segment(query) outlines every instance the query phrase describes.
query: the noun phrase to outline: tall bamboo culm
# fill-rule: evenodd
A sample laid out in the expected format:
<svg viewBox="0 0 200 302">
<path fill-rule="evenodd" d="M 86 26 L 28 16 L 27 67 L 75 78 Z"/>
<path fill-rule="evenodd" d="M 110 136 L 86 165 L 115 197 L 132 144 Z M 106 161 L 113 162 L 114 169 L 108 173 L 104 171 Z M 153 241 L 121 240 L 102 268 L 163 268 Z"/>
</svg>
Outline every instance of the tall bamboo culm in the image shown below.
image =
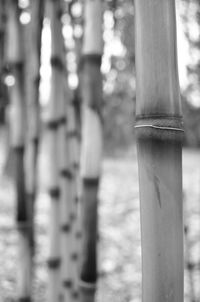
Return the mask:
<svg viewBox="0 0 200 302">
<path fill-rule="evenodd" d="M 78 40 L 74 35 L 75 47 L 74 51 L 76 55 L 77 72 L 78 80 L 78 85 L 75 91 L 73 91 L 73 95 L 69 104 L 67 111 L 67 138 L 69 149 L 69 162 L 70 170 L 72 174 L 71 191 L 71 209 L 70 213 L 71 221 L 72 245 L 72 252 L 71 256 L 72 264 L 73 283 L 72 292 L 72 301 L 79 301 L 80 296 L 79 291 L 78 278 L 80 258 L 81 233 L 80 218 L 80 146 L 81 142 L 80 137 L 81 133 L 80 112 L 80 87 L 79 68 L 79 64 L 81 48 L 81 39 Z M 73 28 L 73 21 L 72 26 Z"/>
<path fill-rule="evenodd" d="M 7 25 L 6 60 L 7 66 L 12 76 L 12 83 L 10 83 L 9 91 L 10 105 L 10 132 L 11 147 L 13 151 L 14 163 L 14 182 L 16 189 L 16 197 L 17 203 L 16 218 L 18 230 L 18 243 L 19 251 L 17 283 L 18 285 L 18 291 L 17 295 L 19 301 L 31 301 L 31 253 L 29 236 L 30 230 L 28 211 L 28 206 L 25 193 L 24 161 L 25 143 L 25 133 L 26 129 L 25 124 L 25 102 L 24 79 L 24 44 L 22 32 L 22 27 L 19 21 L 19 14 L 18 1 L 10 0 L 6 1 L 7 9 Z"/>
<path fill-rule="evenodd" d="M 49 127 L 53 127 L 56 133 L 54 139 L 51 134 L 52 143 L 56 141 L 57 147 L 54 146 L 54 160 L 57 156 L 57 171 L 58 193 L 57 200 L 58 202 L 57 227 L 54 223 L 54 231 L 59 231 L 59 239 L 53 239 L 53 231 L 51 237 L 51 250 L 55 252 L 55 240 L 60 247 L 57 251 L 57 256 L 60 255 L 60 269 L 58 275 L 57 292 L 56 299 L 60 296 L 65 301 L 77 301 L 78 297 L 78 293 L 77 278 L 78 274 L 77 259 L 77 240 L 76 236 L 77 224 L 77 217 L 76 196 L 77 186 L 76 182 L 77 152 L 77 135 L 74 109 L 71 103 L 71 96 L 67 84 L 67 77 L 64 54 L 64 46 L 62 34 L 62 28 L 60 19 L 61 13 L 60 1 L 52 1 L 50 4 L 50 13 L 52 36 L 52 55 L 51 59 L 52 69 L 52 79 L 51 110 L 52 114 L 57 111 L 54 123 Z M 56 212 L 52 208 L 52 213 Z M 50 282 L 50 287 L 54 284 Z M 51 290 L 49 293 L 51 298 Z M 51 261 L 48 263 L 51 265 Z"/>
<path fill-rule="evenodd" d="M 142 302 L 148 302 L 183 302 L 183 224 L 182 201 L 182 156 L 181 143 L 183 135 L 183 128 L 179 89 L 177 65 L 176 32 L 175 0 L 135 0 L 136 28 L 136 81 L 137 85 L 136 100 L 136 124 L 135 128 L 137 137 L 141 214 L 142 258 Z"/>
<path fill-rule="evenodd" d="M 73 239 L 72 224 L 73 222 L 71 218 L 73 195 L 72 185 L 74 181 L 72 171 L 70 165 L 70 161 L 69 142 L 67 137 L 68 125 L 68 119 L 65 114 L 65 123 L 61 123 L 59 130 L 59 148 L 60 160 L 59 173 L 60 195 L 61 193 L 60 202 L 60 221 L 61 225 L 60 229 L 61 233 L 61 292 L 63 301 L 70 302 L 73 300 L 73 283 L 74 285 L 73 266 L 74 266 L 72 257 L 73 251 Z M 67 102 L 70 98 L 70 94 L 68 90 L 65 95 Z M 63 113 L 67 113 L 66 112 L 68 106 L 65 102 L 63 108 Z"/>
<path fill-rule="evenodd" d="M 102 104 L 102 80 L 100 68 L 103 49 L 102 32 L 102 24 L 103 2 L 100 0 L 87 0 L 84 4 L 84 31 L 82 57 L 81 83 L 82 101 L 82 119 L 81 142 L 81 153 L 80 172 L 82 181 L 81 194 L 81 208 L 80 212 L 81 218 L 81 228 L 82 232 L 80 270 L 80 292 L 81 302 L 92 302 L 95 298 L 97 275 L 97 251 L 96 247 L 97 239 L 98 219 L 97 215 L 98 207 L 98 193 L 101 170 L 101 163 L 103 143 L 102 124 L 101 108 Z"/>
<path fill-rule="evenodd" d="M 58 175 L 59 192 L 60 222 L 59 228 L 60 234 L 60 258 L 61 262 L 60 273 L 60 291 L 62 300 L 68 302 L 73 300 L 73 267 L 74 267 L 72 258 L 73 248 L 72 220 L 71 219 L 72 204 L 73 200 L 72 188 L 74 180 L 72 170 L 70 164 L 70 141 L 67 134 L 70 127 L 70 116 L 68 119 L 69 104 L 72 97 L 67 85 L 67 73 L 65 63 L 65 53 L 64 40 L 62 35 L 61 10 L 61 1 L 54 1 L 51 5 L 51 17 L 52 39 L 52 56 L 51 60 L 54 78 L 54 96 L 56 99 L 58 113 L 57 136 Z"/>
<path fill-rule="evenodd" d="M 41 36 L 43 24 L 44 10 L 44 0 L 31 0 L 30 3 L 31 20 L 29 24 L 24 28 L 25 37 L 26 41 L 25 45 L 26 69 L 26 100 L 28 127 L 27 135 L 26 140 L 26 159 L 25 163 L 26 175 L 26 188 L 27 200 L 30 205 L 30 215 L 31 235 L 30 233 L 31 246 L 34 247 L 34 206 L 37 190 L 37 163 L 39 142 L 40 126 L 40 114 L 39 95 L 40 73 L 41 40 Z"/>
<path fill-rule="evenodd" d="M 4 123 L 5 121 L 5 114 L 6 100 L 5 85 L 3 79 L 4 68 L 5 60 L 5 35 L 6 23 L 6 19 L 5 0 L 0 0 L 0 125 Z"/>
<path fill-rule="evenodd" d="M 51 65 L 52 69 L 51 80 L 51 90 L 49 104 L 49 113 L 47 125 L 47 130 L 49 146 L 49 162 L 50 166 L 49 177 L 50 215 L 49 227 L 50 233 L 50 251 L 48 263 L 49 271 L 49 278 L 48 301 L 51 302 L 55 302 L 60 301 L 62 288 L 61 283 L 61 238 L 62 238 L 60 230 L 61 226 L 61 195 L 59 174 L 60 158 L 60 138 L 59 140 L 60 132 L 60 127 L 65 121 L 61 108 L 63 105 L 64 91 L 63 87 L 64 82 L 63 75 L 63 63 L 61 55 L 61 45 L 63 45 L 62 40 L 60 21 L 59 0 L 48 0 L 47 5 L 48 11 L 48 15 L 50 19 L 51 33 Z"/>
<path fill-rule="evenodd" d="M 79 162 L 80 142 L 78 128 L 75 111 L 74 104 L 71 98 L 71 102 L 67 105 L 67 136 L 66 136 L 68 148 L 69 160 L 69 168 L 71 173 L 70 196 L 69 204 L 70 208 L 70 217 L 71 239 L 71 265 L 72 287 L 72 301 L 77 301 L 79 298 L 78 277 L 79 255 L 80 250 L 79 248 L 80 244 L 79 214 L 78 216 L 79 186 Z"/>
</svg>

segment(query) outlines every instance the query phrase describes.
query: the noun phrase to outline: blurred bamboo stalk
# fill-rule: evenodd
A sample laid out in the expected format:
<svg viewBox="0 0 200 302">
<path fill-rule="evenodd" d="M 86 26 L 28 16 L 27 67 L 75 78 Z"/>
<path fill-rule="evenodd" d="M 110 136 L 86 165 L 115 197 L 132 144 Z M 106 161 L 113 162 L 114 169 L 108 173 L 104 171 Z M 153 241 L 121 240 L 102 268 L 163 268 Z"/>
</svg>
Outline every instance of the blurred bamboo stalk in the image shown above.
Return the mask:
<svg viewBox="0 0 200 302">
<path fill-rule="evenodd" d="M 197 301 L 196 296 L 195 285 L 194 278 L 194 274 L 195 264 L 192 260 L 191 253 L 191 248 L 192 248 L 189 234 L 190 232 L 190 222 L 187 214 L 189 213 L 189 210 L 187 206 L 187 202 L 185 194 L 183 194 L 184 198 L 183 200 L 184 202 L 184 218 L 185 216 L 184 223 L 184 240 L 185 252 L 184 250 L 185 258 L 185 266 L 187 270 L 188 279 L 189 283 L 190 290 L 189 291 L 190 299 L 192 302 L 196 302 Z"/>
<path fill-rule="evenodd" d="M 27 117 L 28 123 L 27 127 L 26 148 L 26 160 L 25 164 L 26 172 L 26 191 L 28 203 L 30 204 L 30 213 L 31 235 L 30 233 L 31 246 L 34 247 L 34 206 L 37 190 L 37 165 L 38 151 L 40 131 L 40 114 L 39 95 L 40 73 L 40 67 L 41 59 L 40 61 L 41 51 L 41 36 L 43 24 L 44 10 L 44 0 L 31 0 L 30 3 L 30 8 L 31 18 L 30 23 L 26 26 L 24 30 L 26 43 L 25 42 L 26 72 L 26 97 Z"/>
<path fill-rule="evenodd" d="M 175 0 L 135 0 L 136 26 L 136 71 L 137 93 L 136 116 L 137 122 L 135 127 L 137 136 L 141 213 L 142 249 L 142 273 L 143 277 L 142 296 L 142 302 L 158 302 L 162 301 L 175 302 L 183 302 L 183 224 L 182 201 L 182 157 L 181 142 L 183 135 L 182 114 L 181 109 L 177 65 L 176 32 Z"/>
<path fill-rule="evenodd" d="M 70 168 L 69 149 L 68 141 L 66 136 L 68 124 L 65 114 L 65 122 L 61 123 L 59 130 L 59 144 L 58 142 L 59 150 L 59 159 L 60 157 L 59 166 L 59 181 L 61 194 L 60 203 L 60 212 L 61 234 L 61 292 L 63 301 L 72 301 L 73 277 L 72 273 L 73 269 L 72 256 L 71 258 L 72 250 L 72 227 L 70 214 L 71 212 L 72 190 L 73 175 Z M 67 107 L 66 102 L 63 107 L 63 113 L 66 114 Z M 66 100 L 70 98 L 70 93 L 65 94 Z"/>
<path fill-rule="evenodd" d="M 70 151 L 71 141 L 68 137 L 68 132 L 70 128 L 70 121 L 73 115 L 71 111 L 72 116 L 69 116 L 68 112 L 70 106 L 71 94 L 67 86 L 67 73 L 65 65 L 65 55 L 64 40 L 62 35 L 61 12 L 62 14 L 60 1 L 56 1 L 51 5 L 52 41 L 52 45 L 55 45 L 52 49 L 52 57 L 51 62 L 54 69 L 54 97 L 57 97 L 57 109 L 59 118 L 57 128 L 57 148 L 59 181 L 60 199 L 60 247 L 61 265 L 60 269 L 61 287 L 61 296 L 64 302 L 73 301 L 74 297 L 74 286 L 75 280 L 74 271 L 77 276 L 77 268 L 73 258 L 74 252 L 74 245 L 75 237 L 73 233 L 73 228 L 72 209 L 74 201 L 73 189 L 75 185 L 75 179 L 73 174 L 73 170 L 70 164 Z"/>
<path fill-rule="evenodd" d="M 75 111 L 74 104 L 71 100 L 71 102 L 67 107 L 67 134 L 66 132 L 67 137 L 67 141 L 69 153 L 69 165 L 71 173 L 71 177 L 70 192 L 71 195 L 70 200 L 70 221 L 72 241 L 71 252 L 71 271 L 73 287 L 72 288 L 72 301 L 77 301 L 78 297 L 79 299 L 78 278 L 79 252 L 79 243 L 80 239 L 79 232 L 79 219 L 78 215 L 79 185 L 79 154 L 80 148 L 79 143 L 80 145 L 79 137 L 78 128 Z"/>
<path fill-rule="evenodd" d="M 98 219 L 97 215 L 98 205 L 98 193 L 101 170 L 101 163 L 103 143 L 102 122 L 101 110 L 102 104 L 102 80 L 100 68 L 103 49 L 102 28 L 102 23 L 103 5 L 102 1 L 98 0 L 91 1 L 87 0 L 84 4 L 84 30 L 82 56 L 81 82 L 82 106 L 81 155 L 81 162 L 80 171 L 82 184 L 81 199 L 81 226 L 82 234 L 81 249 L 80 272 L 80 298 L 81 302 L 92 302 L 95 298 L 97 275 L 97 250 L 96 246 L 97 238 Z"/>
<path fill-rule="evenodd" d="M 54 141 L 54 150 L 52 153 L 56 159 L 59 196 L 58 195 L 57 202 L 59 198 L 58 211 L 56 217 L 54 215 L 54 235 L 51 236 L 52 254 L 57 254 L 57 258 L 60 257 L 61 265 L 59 272 L 51 271 L 52 281 L 50 281 L 50 288 L 53 292 L 49 292 L 50 300 L 55 291 L 52 287 L 57 281 L 56 288 L 56 294 L 52 300 L 58 299 L 60 290 L 61 298 L 65 301 L 77 301 L 78 297 L 78 264 L 77 241 L 77 185 L 79 161 L 78 133 L 76 127 L 75 113 L 73 105 L 71 102 L 71 96 L 67 84 L 67 74 L 65 64 L 65 56 L 64 43 L 62 35 L 61 14 L 61 10 L 60 1 L 51 1 L 49 5 L 52 35 L 52 56 L 51 60 L 52 68 L 52 85 L 50 110 L 52 114 L 56 112 L 57 120 L 55 116 L 54 125 L 55 138 L 51 136 Z M 57 233 L 58 228 L 60 232 L 60 240 L 52 237 Z M 56 208 L 52 208 L 52 216 Z M 60 245 L 60 250 L 54 247 Z M 61 288 L 58 287 L 61 280 Z"/>
<path fill-rule="evenodd" d="M 69 149 L 70 165 L 73 177 L 72 188 L 71 218 L 72 224 L 73 251 L 72 253 L 73 267 L 73 289 L 72 298 L 74 301 L 78 301 L 80 297 L 79 293 L 78 276 L 79 272 L 80 256 L 81 237 L 82 235 L 80 221 L 80 156 L 81 134 L 81 116 L 80 112 L 81 102 L 80 79 L 80 67 L 82 39 L 76 37 L 75 32 L 76 22 L 72 15 L 69 9 L 69 14 L 71 17 L 71 25 L 73 29 L 73 36 L 75 44 L 74 51 L 76 58 L 76 62 L 77 70 L 78 84 L 76 88 L 73 92 L 73 96 L 70 103 L 68 107 L 68 114 L 67 116 L 68 122 L 67 139 L 69 143 Z"/>
<path fill-rule="evenodd" d="M 61 124 L 65 124 L 66 121 L 64 112 L 62 111 L 64 103 L 64 88 L 63 65 L 62 49 L 63 43 L 62 38 L 59 7 L 60 1 L 48 0 L 48 11 L 50 19 L 51 33 L 51 65 L 52 69 L 51 82 L 51 89 L 49 105 L 49 112 L 47 125 L 47 129 L 49 141 L 49 160 L 50 166 L 49 177 L 50 175 L 49 184 L 49 193 L 51 201 L 50 210 L 50 219 L 49 223 L 50 227 L 50 253 L 48 262 L 49 272 L 49 284 L 48 301 L 56 302 L 61 299 L 62 290 L 61 283 L 61 247 L 62 249 L 61 240 L 62 236 L 60 231 L 61 225 L 61 192 L 59 175 L 60 161 L 60 136 L 61 132 L 59 130 Z"/>
<path fill-rule="evenodd" d="M 6 119 L 5 118 L 6 104 L 7 106 L 6 90 L 4 81 L 4 77 L 5 59 L 5 40 L 6 20 L 6 8 L 5 10 L 6 5 L 5 0 L 0 0 L 0 126 L 4 124 Z"/>
<path fill-rule="evenodd" d="M 30 242 L 29 205 L 27 202 L 26 197 L 24 165 L 26 125 L 25 94 L 24 85 L 25 81 L 24 76 L 25 65 L 24 58 L 24 44 L 22 30 L 22 26 L 19 20 L 19 15 L 18 1 L 10 0 L 6 3 L 7 7 L 7 25 L 6 32 L 7 36 L 6 51 L 6 59 L 7 67 L 10 73 L 9 86 L 10 110 L 10 141 L 14 159 L 14 180 L 16 188 L 17 208 L 16 218 L 17 222 L 18 230 L 19 258 L 17 282 L 18 284 L 18 294 L 17 294 L 19 301 L 31 301 L 31 279 L 32 267 Z"/>
</svg>

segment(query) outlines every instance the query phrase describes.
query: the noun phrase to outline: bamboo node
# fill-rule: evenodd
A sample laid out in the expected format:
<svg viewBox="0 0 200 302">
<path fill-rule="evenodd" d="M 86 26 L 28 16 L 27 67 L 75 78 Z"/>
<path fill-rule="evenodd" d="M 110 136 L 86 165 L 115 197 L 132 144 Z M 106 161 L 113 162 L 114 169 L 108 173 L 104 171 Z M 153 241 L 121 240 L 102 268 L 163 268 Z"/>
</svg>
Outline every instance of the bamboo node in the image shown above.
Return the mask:
<svg viewBox="0 0 200 302">
<path fill-rule="evenodd" d="M 47 260 L 47 264 L 50 270 L 51 269 L 56 269 L 60 266 L 61 260 L 60 262 L 60 258 L 51 258 Z"/>
<path fill-rule="evenodd" d="M 83 180 L 83 184 L 86 186 L 98 186 L 99 184 L 99 177 L 94 178 L 84 177 Z"/>
<path fill-rule="evenodd" d="M 78 299 L 79 295 L 78 291 L 73 291 L 72 296 L 74 299 Z"/>
<path fill-rule="evenodd" d="M 86 282 L 82 280 L 79 280 L 79 287 L 83 289 L 94 291 L 96 290 L 96 282 L 94 283 L 90 282 Z"/>
<path fill-rule="evenodd" d="M 67 224 L 63 224 L 61 227 L 62 232 L 66 232 L 66 233 L 70 232 L 70 228 L 71 229 L 69 224 L 65 223 Z"/>
<path fill-rule="evenodd" d="M 54 199 L 59 199 L 60 194 L 60 190 L 59 187 L 56 187 L 49 189 L 49 193 L 50 197 L 52 197 Z"/>
<path fill-rule="evenodd" d="M 31 302 L 31 298 L 27 296 L 28 297 L 21 297 L 19 298 L 19 302 Z"/>
<path fill-rule="evenodd" d="M 77 261 L 78 259 L 78 253 L 74 252 L 71 254 L 71 257 L 72 261 Z"/>
<path fill-rule="evenodd" d="M 75 196 L 74 200 L 77 205 L 79 202 L 79 196 Z"/>
<path fill-rule="evenodd" d="M 72 280 L 68 279 L 69 280 L 63 280 L 63 287 L 66 288 L 71 288 L 72 286 Z"/>
<path fill-rule="evenodd" d="M 181 117 L 176 117 L 170 116 L 162 117 L 145 117 L 137 118 L 136 124 L 135 127 L 136 131 L 136 135 L 138 139 L 154 139 L 161 140 L 178 141 L 182 141 L 184 136 L 183 122 Z"/>
<path fill-rule="evenodd" d="M 73 177 L 72 172 L 68 169 L 61 169 L 60 172 L 61 177 L 67 178 L 67 179 L 71 180 Z"/>
<path fill-rule="evenodd" d="M 189 261 L 188 263 L 187 261 L 187 267 L 188 271 L 193 271 L 195 267 L 195 264 Z"/>
<path fill-rule="evenodd" d="M 67 138 L 71 139 L 69 138 L 76 138 L 77 137 L 78 139 L 78 134 L 77 130 L 70 130 L 72 131 L 67 131 L 67 132 L 66 134 Z"/>
<path fill-rule="evenodd" d="M 60 126 L 61 125 L 65 125 L 67 121 L 66 117 L 64 116 L 62 116 L 59 121 Z"/>
<path fill-rule="evenodd" d="M 52 56 L 51 59 L 51 65 L 53 68 L 57 68 L 59 71 L 63 71 L 65 70 L 62 60 L 57 56 Z"/>
<path fill-rule="evenodd" d="M 7 63 L 6 67 L 5 67 L 7 72 L 12 72 L 10 73 L 19 72 L 21 73 L 22 71 L 23 73 L 24 65 L 23 61 L 19 60 L 20 61 L 16 61 Z"/>
<path fill-rule="evenodd" d="M 85 63 L 90 63 L 100 66 L 102 61 L 102 54 L 98 53 L 100 54 L 96 53 L 97 54 L 93 53 L 94 54 L 90 53 L 92 54 L 83 54 L 82 56 L 79 65 L 80 63 L 80 69 L 82 69 Z"/>
<path fill-rule="evenodd" d="M 59 125 L 59 120 L 50 120 L 46 122 L 46 128 L 47 126 L 48 130 L 52 130 L 53 131 L 57 130 L 57 129 Z"/>
<path fill-rule="evenodd" d="M 25 150 L 24 144 L 20 145 L 22 144 L 18 145 L 16 145 L 12 147 L 14 152 L 18 154 L 16 155 L 21 155 L 21 157 L 24 153 L 24 148 Z"/>
</svg>

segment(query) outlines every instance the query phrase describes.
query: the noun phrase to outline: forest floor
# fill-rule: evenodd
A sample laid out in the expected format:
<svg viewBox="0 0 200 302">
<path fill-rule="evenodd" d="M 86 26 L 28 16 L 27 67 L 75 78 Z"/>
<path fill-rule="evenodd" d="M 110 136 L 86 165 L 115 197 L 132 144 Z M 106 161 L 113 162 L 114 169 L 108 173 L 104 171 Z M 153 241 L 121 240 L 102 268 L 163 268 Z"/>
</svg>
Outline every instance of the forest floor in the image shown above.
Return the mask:
<svg viewBox="0 0 200 302">
<path fill-rule="evenodd" d="M 141 302 L 141 259 L 140 226 L 138 180 L 137 161 L 134 147 L 128 154 L 105 159 L 103 163 L 103 174 L 101 182 L 99 198 L 99 220 L 100 228 L 99 233 L 100 237 L 98 250 L 99 252 L 99 271 L 100 275 L 98 283 L 97 300 L 99 302 L 109 301 L 118 302 Z M 183 151 L 183 177 L 184 199 L 184 221 L 188 228 L 187 237 L 185 241 L 185 263 L 190 262 L 191 270 L 185 269 L 185 302 L 200 301 L 200 190 L 200 150 L 197 151 L 188 149 Z M 15 196 L 12 180 L 1 173 L 0 178 L 0 300 L 7 302 L 14 301 L 16 297 L 17 259 L 17 233 L 14 220 L 15 214 L 14 200 Z M 40 181 L 40 193 L 37 200 L 36 207 L 35 223 L 36 231 L 36 252 L 34 261 L 35 265 L 34 282 L 33 287 L 34 301 L 39 302 L 46 302 L 47 286 L 48 277 L 46 263 L 48 252 L 48 223 L 49 201 L 48 197 L 45 191 L 45 156 L 41 157 L 41 168 L 39 169 Z M 0 164 L 0 173 L 2 168 Z"/>
</svg>

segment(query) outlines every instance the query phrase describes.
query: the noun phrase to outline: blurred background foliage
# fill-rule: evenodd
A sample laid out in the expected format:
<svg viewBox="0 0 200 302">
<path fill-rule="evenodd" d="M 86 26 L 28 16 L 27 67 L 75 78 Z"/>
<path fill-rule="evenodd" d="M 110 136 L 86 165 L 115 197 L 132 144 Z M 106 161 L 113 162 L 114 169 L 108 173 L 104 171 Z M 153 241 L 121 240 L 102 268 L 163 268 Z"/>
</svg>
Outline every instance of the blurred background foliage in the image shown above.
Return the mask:
<svg viewBox="0 0 200 302">
<path fill-rule="evenodd" d="M 136 99 L 135 94 L 136 83 L 135 76 L 134 13 L 134 5 L 132 0 L 117 0 L 113 1 L 107 1 L 105 5 L 104 22 L 104 31 L 103 35 L 104 41 L 104 52 L 102 64 L 104 98 L 103 102 L 104 106 L 105 151 L 113 154 L 114 150 L 122 149 L 131 147 L 134 142 L 134 130 L 135 106 Z M 200 0 L 176 0 L 177 10 L 177 30 L 180 85 L 185 129 L 185 136 L 184 145 L 190 147 L 200 147 L 200 53 Z M 76 5 L 82 3 L 75 0 Z"/>
<path fill-rule="evenodd" d="M 117 55 L 112 54 L 110 58 L 111 62 L 110 69 L 104 74 L 105 110 L 105 136 L 108 149 L 112 149 L 130 146 L 134 140 L 134 132 L 133 128 L 135 113 L 135 80 L 134 25 L 134 12 L 133 1 L 115 1 L 115 13 L 110 7 L 110 13 L 113 17 L 113 35 L 119 38 L 121 44 L 124 51 Z M 191 147 L 200 147 L 200 0 L 176 0 L 177 8 L 177 28 L 179 67 L 180 85 L 183 111 L 185 130 L 185 136 L 184 145 Z"/>
<path fill-rule="evenodd" d="M 134 142 L 134 132 L 133 128 L 135 113 L 135 81 L 134 24 L 134 9 L 132 1 L 116 1 L 116 8 L 115 13 L 111 12 L 115 21 L 113 28 L 114 35 L 119 38 L 124 50 L 123 54 L 117 56 L 111 55 L 111 68 L 105 75 L 105 84 L 104 88 L 105 94 L 105 121 L 105 134 L 109 149 L 113 147 L 128 147 Z M 185 136 L 184 145 L 191 147 L 200 147 L 200 0 L 176 0 L 177 8 L 177 29 L 179 66 L 180 86 L 182 102 L 185 130 Z M 108 84 L 110 89 L 106 89 Z"/>
<path fill-rule="evenodd" d="M 105 3 L 105 9 L 103 23 L 104 52 L 102 62 L 103 85 L 104 97 L 103 102 L 105 145 L 105 152 L 112 153 L 116 150 L 132 147 L 134 141 L 135 95 L 135 90 L 136 86 L 135 75 L 134 14 L 134 7 L 133 0 L 107 0 Z M 184 145 L 192 147 L 200 147 L 200 124 L 199 120 L 200 106 L 200 0 L 177 0 L 177 24 L 179 68 L 180 83 L 185 129 L 185 136 Z M 62 18 L 63 26 L 63 34 L 65 39 L 66 51 L 66 60 L 69 76 L 69 85 L 72 90 L 77 92 L 78 82 L 78 68 L 81 55 L 81 46 L 83 30 L 83 21 L 82 16 L 83 4 L 83 0 L 65 0 L 63 3 Z M 41 95 L 41 103 L 44 109 L 48 98 L 48 82 L 50 78 L 51 68 L 49 63 L 50 57 L 50 34 L 48 18 L 48 6 L 46 12 L 46 17 L 44 22 L 42 50 L 41 83 L 40 87 Z M 0 110 L 0 118 L 2 122 L 4 118 L 3 112 L 6 105 L 6 95 L 5 82 L 9 87 L 9 80 L 5 72 L 5 67 L 1 75 L 0 90 L 1 107 Z M 20 0 L 21 14 L 20 20 L 24 26 L 29 23 L 30 19 L 28 16 L 29 12 L 28 0 Z M 3 31 L 0 32 L 0 40 L 1 46 L 4 42 Z M 3 57 L 2 46 L 0 55 Z"/>
</svg>

